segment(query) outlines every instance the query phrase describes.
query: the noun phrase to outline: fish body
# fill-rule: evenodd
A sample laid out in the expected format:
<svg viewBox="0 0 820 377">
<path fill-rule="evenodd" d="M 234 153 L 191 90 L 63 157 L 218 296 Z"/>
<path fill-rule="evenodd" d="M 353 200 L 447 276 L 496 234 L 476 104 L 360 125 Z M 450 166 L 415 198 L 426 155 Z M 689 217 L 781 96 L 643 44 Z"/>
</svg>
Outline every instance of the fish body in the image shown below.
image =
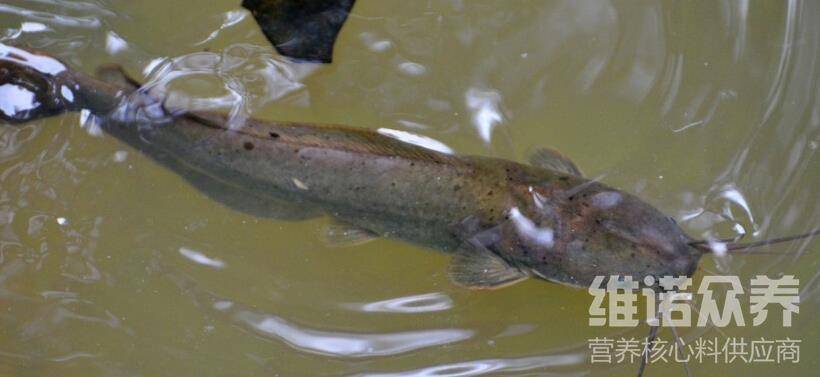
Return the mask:
<svg viewBox="0 0 820 377">
<path fill-rule="evenodd" d="M 574 164 L 559 154 L 547 151 L 531 165 L 502 159 L 448 154 L 409 144 L 371 130 L 343 126 L 250 120 L 240 128 L 230 128 L 224 114 L 168 109 L 148 91 L 140 89 L 117 68 L 105 67 L 94 78 L 70 69 L 54 58 L 5 45 L 0 51 L 0 91 L 31 99 L 30 103 L 11 105 L 12 100 L 0 98 L 0 115 L 6 123 L 18 123 L 63 112 L 86 109 L 100 118 L 102 129 L 179 174 L 214 199 L 234 209 L 264 217 L 296 220 L 325 214 L 371 234 L 392 237 L 455 254 L 450 273 L 455 282 L 473 288 L 496 288 L 530 277 L 586 288 L 597 275 L 630 275 L 634 278 L 691 275 L 702 253 L 689 244 L 693 241 L 669 218 L 637 197 L 581 176 Z M 34 61 L 62 69 L 46 71 L 36 68 Z"/>
</svg>

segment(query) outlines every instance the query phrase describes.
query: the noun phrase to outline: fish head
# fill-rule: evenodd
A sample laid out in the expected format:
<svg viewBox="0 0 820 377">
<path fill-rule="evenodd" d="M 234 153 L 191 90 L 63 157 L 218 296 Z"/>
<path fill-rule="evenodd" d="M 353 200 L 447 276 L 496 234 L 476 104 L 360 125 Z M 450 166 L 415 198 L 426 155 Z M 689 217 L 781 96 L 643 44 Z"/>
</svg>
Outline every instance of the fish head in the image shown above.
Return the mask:
<svg viewBox="0 0 820 377">
<path fill-rule="evenodd" d="M 551 281 L 587 288 L 597 276 L 631 276 L 633 280 L 641 282 L 647 275 L 657 279 L 666 276 L 691 276 L 696 269 L 702 252 L 691 246 L 692 239 L 682 231 L 674 220 L 647 203 L 634 196 L 598 183 L 579 178 L 570 180 L 563 186 L 548 185 L 527 187 L 509 210 L 500 243 L 500 252 L 512 259 L 514 264 L 526 269 L 533 275 Z"/>
</svg>

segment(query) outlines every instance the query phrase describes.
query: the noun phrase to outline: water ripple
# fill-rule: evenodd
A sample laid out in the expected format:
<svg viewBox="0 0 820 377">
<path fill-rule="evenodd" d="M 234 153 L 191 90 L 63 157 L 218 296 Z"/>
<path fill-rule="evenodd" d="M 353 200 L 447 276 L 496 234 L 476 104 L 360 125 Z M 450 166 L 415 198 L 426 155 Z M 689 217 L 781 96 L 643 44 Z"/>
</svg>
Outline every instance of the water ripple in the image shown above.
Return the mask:
<svg viewBox="0 0 820 377">
<path fill-rule="evenodd" d="M 180 274 L 168 273 L 168 276 L 202 307 L 235 325 L 262 337 L 283 342 L 287 344 L 297 351 L 349 358 L 357 358 L 395 355 L 421 349 L 464 341 L 474 336 L 474 330 L 453 328 L 380 333 L 362 333 L 321 330 L 299 325 L 274 314 L 255 310 L 238 302 L 215 295 L 202 289 L 192 280 Z"/>
<path fill-rule="evenodd" d="M 406 313 L 421 313 L 443 311 L 453 308 L 453 302 L 451 298 L 444 293 L 436 292 L 402 297 L 385 300 L 366 303 L 356 303 L 342 304 L 342 306 L 353 310 L 365 312 Z"/>
</svg>

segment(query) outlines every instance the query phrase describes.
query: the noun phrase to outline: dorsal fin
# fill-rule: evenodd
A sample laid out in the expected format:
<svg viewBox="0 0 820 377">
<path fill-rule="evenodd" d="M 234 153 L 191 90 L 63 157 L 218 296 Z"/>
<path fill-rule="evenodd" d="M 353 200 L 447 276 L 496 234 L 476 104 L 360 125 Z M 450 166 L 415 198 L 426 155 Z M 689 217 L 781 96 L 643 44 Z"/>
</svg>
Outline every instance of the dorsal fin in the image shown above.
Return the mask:
<svg viewBox="0 0 820 377">
<path fill-rule="evenodd" d="M 543 147 L 532 149 L 529 155 L 529 160 L 532 165 L 546 169 L 561 172 L 578 176 L 583 176 L 581 170 L 577 167 L 573 161 L 556 150 L 551 148 Z"/>
</svg>

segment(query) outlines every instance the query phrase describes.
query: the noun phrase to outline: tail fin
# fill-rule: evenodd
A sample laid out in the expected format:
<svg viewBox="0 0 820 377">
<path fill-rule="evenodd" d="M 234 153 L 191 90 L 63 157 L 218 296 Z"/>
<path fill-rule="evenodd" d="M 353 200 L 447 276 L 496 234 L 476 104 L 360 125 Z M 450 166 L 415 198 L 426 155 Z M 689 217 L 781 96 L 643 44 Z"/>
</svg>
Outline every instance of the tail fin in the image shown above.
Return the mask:
<svg viewBox="0 0 820 377">
<path fill-rule="evenodd" d="M 34 52 L 0 43 L 0 121 L 6 123 L 17 124 L 55 115 L 68 111 L 76 110 L 78 98 L 76 85 L 72 79 L 71 71 L 58 59 Z"/>
<path fill-rule="evenodd" d="M 61 114 L 61 113 L 86 109 L 97 115 L 106 115 L 118 106 L 122 94 L 131 92 L 134 88 L 133 83 L 115 80 L 108 82 L 96 79 L 71 69 L 60 60 L 45 54 L 0 43 L 0 123 L 18 124 Z M 125 77 L 120 68 L 105 66 L 101 71 L 109 77 L 115 74 Z"/>
</svg>

